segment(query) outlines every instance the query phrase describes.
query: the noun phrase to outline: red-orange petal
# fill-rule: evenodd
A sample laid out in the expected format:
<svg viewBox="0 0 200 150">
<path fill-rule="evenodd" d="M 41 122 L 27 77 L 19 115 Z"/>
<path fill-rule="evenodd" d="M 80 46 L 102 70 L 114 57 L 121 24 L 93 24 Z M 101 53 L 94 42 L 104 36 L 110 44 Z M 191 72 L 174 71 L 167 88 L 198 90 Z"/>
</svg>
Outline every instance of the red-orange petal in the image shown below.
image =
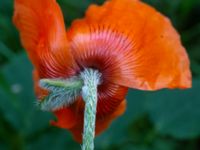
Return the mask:
<svg viewBox="0 0 200 150">
<path fill-rule="evenodd" d="M 88 10 L 84 19 L 77 20 L 73 23 L 71 28 L 68 33 L 68 35 L 72 52 L 79 66 L 83 67 L 93 67 L 98 69 L 102 72 L 104 79 L 119 85 L 145 90 L 154 90 L 162 88 L 173 88 L 177 87 L 182 88 L 187 88 L 191 86 L 191 74 L 189 68 L 189 61 L 185 50 L 181 43 L 180 38 L 168 19 L 150 6 L 138 0 L 112 0 L 107 2 L 102 6 L 91 5 Z"/>
<path fill-rule="evenodd" d="M 13 21 L 20 33 L 21 40 L 24 47 L 27 51 L 30 58 L 32 62 L 37 69 L 39 73 L 41 78 L 50 77 L 58 77 L 65 76 L 73 74 L 71 69 L 74 64 L 73 58 L 69 51 L 67 38 L 66 35 L 64 22 L 61 10 L 55 0 L 15 0 L 14 7 L 14 14 Z"/>
<path fill-rule="evenodd" d="M 119 85 L 104 81 L 100 86 L 99 84 L 98 91 L 98 95 L 97 110 L 97 114 L 96 114 L 98 118 L 104 118 L 106 116 L 111 114 L 116 111 L 116 110 L 121 103 L 125 98 L 128 91 L 128 88 Z"/>
<path fill-rule="evenodd" d="M 51 125 L 57 126 L 61 128 L 69 129 L 74 127 L 77 123 L 77 118 L 78 116 L 71 107 L 68 107 L 61 109 L 54 112 L 55 116 L 57 117 L 57 121 L 51 121 Z"/>
</svg>

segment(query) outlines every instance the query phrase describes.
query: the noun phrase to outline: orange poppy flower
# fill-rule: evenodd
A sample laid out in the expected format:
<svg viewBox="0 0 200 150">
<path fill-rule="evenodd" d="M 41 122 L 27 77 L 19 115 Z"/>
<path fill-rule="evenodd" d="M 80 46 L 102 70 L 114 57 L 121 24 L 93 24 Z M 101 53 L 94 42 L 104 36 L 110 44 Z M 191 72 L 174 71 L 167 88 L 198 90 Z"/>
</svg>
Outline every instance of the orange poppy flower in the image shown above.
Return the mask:
<svg viewBox="0 0 200 150">
<path fill-rule="evenodd" d="M 96 134 L 100 133 L 108 127 L 112 120 L 118 117 L 125 111 L 126 103 L 125 98 L 128 88 L 132 88 L 144 90 L 155 90 L 163 88 L 189 88 L 191 85 L 191 74 L 189 68 L 189 61 L 185 50 L 181 43 L 180 38 L 178 34 L 168 19 L 150 6 L 138 0 L 114 0 L 106 1 L 102 6 L 92 5 L 89 7 L 84 18 L 75 20 L 68 31 L 66 31 L 61 10 L 55 0 L 15 0 L 14 22 L 19 31 L 22 43 L 28 54 L 30 59 L 35 67 L 34 72 L 35 90 L 38 97 L 48 94 L 38 86 L 39 79 L 46 78 L 67 78 L 71 76 L 79 74 L 83 68 L 97 68 L 102 75 L 102 83 L 98 87 L 98 99 L 96 125 Z M 83 123 L 83 115 L 84 103 L 81 97 L 76 102 L 69 106 L 53 112 L 57 117 L 57 121 L 52 121 L 53 125 L 70 130 L 77 141 L 81 142 Z"/>
</svg>

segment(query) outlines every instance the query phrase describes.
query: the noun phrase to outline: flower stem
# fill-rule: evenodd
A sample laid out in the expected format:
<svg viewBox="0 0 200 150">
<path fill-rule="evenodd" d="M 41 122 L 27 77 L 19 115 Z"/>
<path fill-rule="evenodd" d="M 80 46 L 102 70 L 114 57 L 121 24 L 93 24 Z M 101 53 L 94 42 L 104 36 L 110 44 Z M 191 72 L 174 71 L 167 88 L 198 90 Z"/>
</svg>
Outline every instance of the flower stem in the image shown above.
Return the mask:
<svg viewBox="0 0 200 150">
<path fill-rule="evenodd" d="M 76 76 L 66 79 L 41 79 L 40 82 L 40 87 L 41 87 L 49 91 L 49 94 L 43 98 L 44 99 L 40 101 L 39 100 L 38 105 L 42 110 L 47 111 L 54 111 L 60 109 L 60 108 L 68 106 L 73 103 L 76 99 L 76 98 L 82 94 L 83 100 L 85 101 L 84 120 L 83 139 L 83 143 L 82 150 L 93 150 L 94 148 L 95 126 L 96 119 L 97 97 L 97 88 L 100 83 L 101 73 L 100 74 L 97 70 L 91 69 L 85 69 L 85 70 L 81 72 L 80 76 L 74 77 Z"/>
<path fill-rule="evenodd" d="M 82 96 L 85 102 L 84 121 L 83 139 L 83 143 L 82 150 L 93 150 L 94 148 L 95 127 L 96 117 L 97 99 L 97 87 L 100 82 L 100 79 L 101 75 L 98 71 L 91 69 L 87 69 L 81 73 L 81 78 L 82 78 L 84 82 L 84 86 L 82 88 Z"/>
</svg>

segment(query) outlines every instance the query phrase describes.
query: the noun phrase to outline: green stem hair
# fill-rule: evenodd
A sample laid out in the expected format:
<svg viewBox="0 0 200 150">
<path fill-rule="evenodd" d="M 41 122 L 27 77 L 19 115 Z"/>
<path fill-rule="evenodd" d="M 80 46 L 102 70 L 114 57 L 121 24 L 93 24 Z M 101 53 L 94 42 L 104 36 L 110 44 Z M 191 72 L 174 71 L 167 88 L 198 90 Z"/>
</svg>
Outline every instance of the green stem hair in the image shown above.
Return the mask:
<svg viewBox="0 0 200 150">
<path fill-rule="evenodd" d="M 61 107 L 66 107 L 73 103 L 76 99 L 76 98 L 82 94 L 83 99 L 85 102 L 84 120 L 83 135 L 83 141 L 82 150 L 93 150 L 94 148 L 95 126 L 96 119 L 97 97 L 97 87 L 100 83 L 101 74 L 96 70 L 90 69 L 86 69 L 82 72 L 81 72 L 80 76 L 72 77 L 68 79 L 41 79 L 40 82 L 40 86 L 45 89 L 49 91 L 48 95 L 38 102 L 38 106 L 39 106 L 41 110 L 48 111 L 53 111 L 63 108 Z"/>
<path fill-rule="evenodd" d="M 94 148 L 95 127 L 96 117 L 97 99 L 97 87 L 100 82 L 100 76 L 101 76 L 99 72 L 91 69 L 86 69 L 85 71 L 81 73 L 81 78 L 83 79 L 84 83 L 84 85 L 82 89 L 82 95 L 85 102 L 84 121 L 83 141 L 82 150 L 93 150 Z"/>
</svg>

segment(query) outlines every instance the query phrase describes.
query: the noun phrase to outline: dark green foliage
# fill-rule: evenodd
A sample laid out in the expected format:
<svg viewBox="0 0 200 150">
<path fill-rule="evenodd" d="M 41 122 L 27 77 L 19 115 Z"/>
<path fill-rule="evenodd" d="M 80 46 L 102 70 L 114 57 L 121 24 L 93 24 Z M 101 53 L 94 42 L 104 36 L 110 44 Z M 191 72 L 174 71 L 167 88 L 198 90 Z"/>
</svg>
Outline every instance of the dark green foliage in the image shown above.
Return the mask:
<svg viewBox="0 0 200 150">
<path fill-rule="evenodd" d="M 126 113 L 112 124 L 106 132 L 95 139 L 96 150 L 200 150 L 200 58 L 200 0 L 146 0 L 144 1 L 153 6 L 171 19 L 173 24 L 177 29 L 181 35 L 183 43 L 187 50 L 191 61 L 191 67 L 193 75 L 193 88 L 188 90 L 163 90 L 155 92 L 147 92 L 135 90 L 130 90 L 128 97 L 128 107 Z M 37 110 L 35 103 L 35 99 L 33 91 L 32 74 L 32 67 L 24 51 L 21 46 L 17 31 L 12 24 L 13 0 L 0 0 L 0 92 L 0 150 L 65 150 L 63 149 L 75 150 L 80 149 L 80 145 L 74 142 L 71 136 L 67 131 L 50 126 L 48 121 L 55 119 L 50 113 Z M 86 9 L 91 3 L 96 3 L 101 4 L 104 0 L 58 0 L 62 8 L 68 27 L 74 19 L 83 17 Z"/>
</svg>

